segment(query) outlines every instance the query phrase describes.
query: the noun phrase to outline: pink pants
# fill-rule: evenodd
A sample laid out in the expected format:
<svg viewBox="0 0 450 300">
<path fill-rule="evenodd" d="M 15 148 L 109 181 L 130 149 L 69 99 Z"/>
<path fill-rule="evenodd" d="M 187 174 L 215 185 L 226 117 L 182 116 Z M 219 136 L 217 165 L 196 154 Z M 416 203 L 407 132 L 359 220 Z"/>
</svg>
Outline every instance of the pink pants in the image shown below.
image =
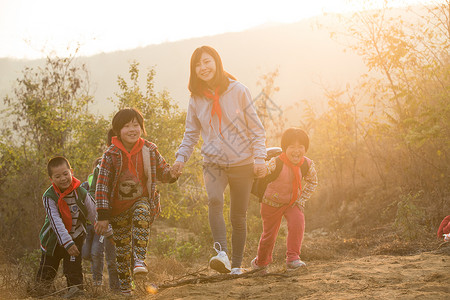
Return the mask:
<svg viewBox="0 0 450 300">
<path fill-rule="evenodd" d="M 300 253 L 305 227 L 305 222 L 304 215 L 300 208 L 296 205 L 293 207 L 286 205 L 278 208 L 262 203 L 261 206 L 261 215 L 263 223 L 263 231 L 259 243 L 256 262 L 258 266 L 265 266 L 272 262 L 272 254 L 280 226 L 283 215 L 286 219 L 288 228 L 287 243 L 286 262 L 290 262 L 300 258 Z"/>
</svg>

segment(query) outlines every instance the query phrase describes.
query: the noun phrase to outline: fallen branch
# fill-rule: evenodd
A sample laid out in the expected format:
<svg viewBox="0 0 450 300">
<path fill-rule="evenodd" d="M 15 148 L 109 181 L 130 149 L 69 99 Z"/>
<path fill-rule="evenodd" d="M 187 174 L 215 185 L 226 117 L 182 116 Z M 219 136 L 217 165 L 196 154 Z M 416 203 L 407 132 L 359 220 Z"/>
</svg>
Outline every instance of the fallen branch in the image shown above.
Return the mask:
<svg viewBox="0 0 450 300">
<path fill-rule="evenodd" d="M 209 269 L 207 268 L 209 267 L 205 267 L 198 270 L 184 275 L 175 279 L 170 280 L 166 280 L 166 282 L 173 282 L 178 281 L 182 279 L 187 277 L 194 276 L 199 277 L 197 276 L 202 276 L 201 274 Z"/>
<path fill-rule="evenodd" d="M 218 282 L 220 281 L 237 279 L 242 278 L 255 277 L 253 276 L 262 277 L 274 276 L 283 277 L 290 277 L 289 275 L 280 273 L 266 273 L 260 272 L 264 270 L 254 270 L 238 275 L 223 274 L 208 276 L 203 276 L 170 283 L 163 284 L 158 286 L 159 290 L 191 284 L 208 283 Z"/>
<path fill-rule="evenodd" d="M 447 241 L 442 242 L 438 247 L 437 250 L 438 250 L 444 245 L 450 243 Z"/>
</svg>

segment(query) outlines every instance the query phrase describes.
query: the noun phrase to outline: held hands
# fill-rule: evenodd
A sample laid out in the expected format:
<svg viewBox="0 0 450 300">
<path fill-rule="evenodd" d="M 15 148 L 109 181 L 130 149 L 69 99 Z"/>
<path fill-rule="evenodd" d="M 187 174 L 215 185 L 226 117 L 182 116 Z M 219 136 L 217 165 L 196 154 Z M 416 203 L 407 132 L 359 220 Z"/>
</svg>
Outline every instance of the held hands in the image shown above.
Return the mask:
<svg viewBox="0 0 450 300">
<path fill-rule="evenodd" d="M 185 164 L 184 162 L 176 161 L 172 166 L 170 170 L 170 173 L 173 178 L 177 178 L 182 174 L 182 170 L 183 170 Z"/>
<path fill-rule="evenodd" d="M 261 163 L 263 164 L 254 164 L 254 173 L 257 178 L 261 178 L 266 176 L 268 172 L 267 167 L 265 163 Z"/>
<path fill-rule="evenodd" d="M 97 221 L 97 223 L 95 223 L 94 228 L 95 231 L 98 235 L 102 235 L 106 233 L 108 229 L 109 225 L 109 221 L 108 220 L 104 220 L 102 221 Z"/>
<path fill-rule="evenodd" d="M 80 253 L 76 245 L 75 244 L 73 245 L 68 249 L 67 248 L 67 252 L 68 252 L 70 256 L 76 256 L 80 255 Z"/>
</svg>

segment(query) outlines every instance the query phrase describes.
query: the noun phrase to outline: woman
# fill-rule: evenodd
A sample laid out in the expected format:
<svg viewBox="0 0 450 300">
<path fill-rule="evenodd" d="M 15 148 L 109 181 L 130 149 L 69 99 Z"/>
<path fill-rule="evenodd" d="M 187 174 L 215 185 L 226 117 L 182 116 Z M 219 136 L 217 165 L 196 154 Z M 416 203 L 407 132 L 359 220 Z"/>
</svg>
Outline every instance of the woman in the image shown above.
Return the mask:
<svg viewBox="0 0 450 300">
<path fill-rule="evenodd" d="M 172 167 L 179 177 L 185 164 L 190 157 L 201 133 L 203 141 L 202 154 L 204 162 L 203 172 L 208 198 L 210 228 L 214 239 L 214 248 L 217 253 L 209 262 L 211 268 L 222 273 L 242 274 L 241 266 L 246 238 L 246 215 L 251 188 L 255 175 L 260 178 L 264 173 L 265 167 L 264 160 L 266 156 L 265 141 L 265 131 L 253 105 L 249 90 L 231 75 L 224 71 L 221 59 L 216 50 L 208 46 L 203 46 L 196 49 L 192 55 L 190 65 L 189 89 L 191 93 L 186 120 L 186 127 L 183 140 L 176 154 L 176 161 Z M 224 199 L 223 194 L 228 183 L 230 187 L 230 217 L 232 228 L 232 265 L 229 260 L 225 224 L 223 213 Z"/>
</svg>

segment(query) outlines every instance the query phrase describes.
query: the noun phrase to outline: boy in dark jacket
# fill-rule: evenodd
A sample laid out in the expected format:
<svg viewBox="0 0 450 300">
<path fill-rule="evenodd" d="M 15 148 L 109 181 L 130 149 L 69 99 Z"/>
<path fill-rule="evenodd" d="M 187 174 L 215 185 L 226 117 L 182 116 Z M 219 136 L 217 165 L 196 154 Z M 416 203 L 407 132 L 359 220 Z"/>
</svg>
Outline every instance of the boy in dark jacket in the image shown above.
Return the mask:
<svg viewBox="0 0 450 300">
<path fill-rule="evenodd" d="M 83 281 L 80 252 L 85 238 L 86 226 L 87 219 L 94 224 L 97 216 L 95 203 L 93 199 L 85 189 L 80 186 L 81 182 L 77 178 L 73 177 L 73 171 L 68 160 L 62 156 L 58 156 L 53 158 L 48 162 L 47 169 L 52 185 L 45 192 L 43 196 L 43 203 L 46 213 L 45 221 L 39 235 L 42 254 L 39 269 L 36 278 L 36 293 L 40 294 L 48 292 L 52 288 L 53 282 L 59 267 L 60 260 L 63 259 L 63 272 L 67 280 L 68 291 L 65 297 L 68 298 L 83 294 L 83 289 L 82 285 Z M 105 234 L 105 236 L 113 235 L 110 228 Z"/>
</svg>

